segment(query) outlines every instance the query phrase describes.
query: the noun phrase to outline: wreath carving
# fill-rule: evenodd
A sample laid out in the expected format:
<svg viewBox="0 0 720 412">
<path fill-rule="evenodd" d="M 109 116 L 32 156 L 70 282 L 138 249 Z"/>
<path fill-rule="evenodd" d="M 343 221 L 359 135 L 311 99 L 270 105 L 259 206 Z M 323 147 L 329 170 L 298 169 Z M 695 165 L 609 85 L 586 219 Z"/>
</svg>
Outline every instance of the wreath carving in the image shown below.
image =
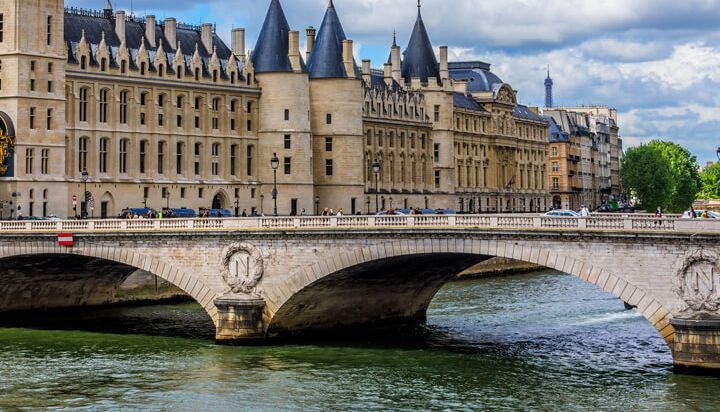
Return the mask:
<svg viewBox="0 0 720 412">
<path fill-rule="evenodd" d="M 234 243 L 224 249 L 223 253 L 222 268 L 222 276 L 224 280 L 229 287 L 231 293 L 238 294 L 254 294 L 259 283 L 264 273 L 264 264 L 262 254 L 256 246 L 245 242 Z"/>
<path fill-rule="evenodd" d="M 720 308 L 720 290 L 715 286 L 716 276 L 720 275 L 717 271 L 720 266 L 720 258 L 717 253 L 706 251 L 701 249 L 687 253 L 676 265 L 673 282 L 674 290 L 682 301 L 678 308 L 679 312 L 686 312 L 707 313 L 717 316 Z"/>
</svg>

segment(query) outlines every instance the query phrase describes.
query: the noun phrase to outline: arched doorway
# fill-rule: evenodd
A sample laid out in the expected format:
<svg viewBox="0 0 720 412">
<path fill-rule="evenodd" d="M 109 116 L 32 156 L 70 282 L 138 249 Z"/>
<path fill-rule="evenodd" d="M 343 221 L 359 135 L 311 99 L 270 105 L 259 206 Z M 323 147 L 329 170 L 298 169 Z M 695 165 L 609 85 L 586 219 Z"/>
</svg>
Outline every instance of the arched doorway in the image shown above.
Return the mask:
<svg viewBox="0 0 720 412">
<path fill-rule="evenodd" d="M 213 198 L 211 209 L 227 209 L 228 207 L 228 202 L 226 194 L 222 191 L 218 191 Z"/>
<path fill-rule="evenodd" d="M 109 192 L 105 192 L 102 197 L 100 205 L 101 219 L 106 219 L 112 216 L 119 214 L 115 209 L 113 197 Z"/>
</svg>

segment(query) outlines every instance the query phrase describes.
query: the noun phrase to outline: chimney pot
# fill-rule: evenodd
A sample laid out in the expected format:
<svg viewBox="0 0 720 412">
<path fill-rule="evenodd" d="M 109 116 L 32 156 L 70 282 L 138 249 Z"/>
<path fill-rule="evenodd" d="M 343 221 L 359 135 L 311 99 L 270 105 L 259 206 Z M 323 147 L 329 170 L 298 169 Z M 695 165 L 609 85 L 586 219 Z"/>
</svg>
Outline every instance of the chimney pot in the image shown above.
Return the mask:
<svg viewBox="0 0 720 412">
<path fill-rule="evenodd" d="M 300 72 L 302 69 L 300 62 L 299 37 L 299 31 L 289 31 L 289 50 L 288 54 L 291 64 L 293 71 Z"/>
<path fill-rule="evenodd" d="M 348 78 L 355 78 L 353 46 L 353 40 L 344 40 L 342 45 L 343 47 L 343 61 L 346 73 Z"/>
<path fill-rule="evenodd" d="M 126 38 L 125 34 L 126 32 L 125 27 L 126 19 L 126 15 L 125 11 L 120 10 L 115 12 L 115 31 L 121 43 L 125 42 Z"/>
<path fill-rule="evenodd" d="M 234 54 L 240 61 L 244 63 L 246 58 L 245 51 L 245 28 L 237 28 L 232 30 L 232 49 Z"/>
<path fill-rule="evenodd" d="M 208 53 L 212 53 L 213 47 L 213 25 L 210 23 L 206 23 L 201 25 L 201 40 L 204 47 Z"/>
<path fill-rule="evenodd" d="M 164 24 L 165 25 L 164 29 L 164 33 L 167 40 L 171 47 L 171 48 L 176 49 L 177 47 L 177 20 L 171 17 L 165 19 Z"/>
<path fill-rule="evenodd" d="M 156 19 L 154 15 L 147 15 L 146 18 L 146 31 L 145 35 L 151 47 L 157 47 L 156 40 Z"/>
<path fill-rule="evenodd" d="M 314 46 L 316 35 L 316 30 L 315 28 L 311 26 L 306 29 L 306 36 L 307 40 L 306 51 L 306 60 L 310 61 L 309 60 Z"/>
</svg>

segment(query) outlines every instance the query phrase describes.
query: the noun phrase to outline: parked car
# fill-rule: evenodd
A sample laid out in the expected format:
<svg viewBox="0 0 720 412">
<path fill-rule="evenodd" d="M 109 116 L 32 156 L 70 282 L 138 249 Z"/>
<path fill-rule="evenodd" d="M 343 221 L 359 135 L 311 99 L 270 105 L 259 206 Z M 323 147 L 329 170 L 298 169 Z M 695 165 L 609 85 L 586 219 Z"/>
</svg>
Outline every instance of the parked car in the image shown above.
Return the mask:
<svg viewBox="0 0 720 412">
<path fill-rule="evenodd" d="M 710 219 L 720 219 L 720 213 L 719 213 L 712 211 L 707 211 L 708 215 Z M 681 218 L 686 219 L 690 219 L 691 217 L 691 213 L 690 211 L 686 211 Z M 701 211 L 695 210 L 696 218 L 702 218 L 704 211 Z"/>
<path fill-rule="evenodd" d="M 392 210 L 381 211 L 377 213 L 376 212 L 376 216 L 392 216 L 394 215 L 398 216 L 407 215 L 398 209 L 390 209 Z"/>
<path fill-rule="evenodd" d="M 163 208 L 163 218 L 195 218 L 196 214 L 194 210 L 185 208 L 176 209 L 174 208 L 166 209 L 168 208 Z"/>
<path fill-rule="evenodd" d="M 543 216 L 550 217 L 580 217 L 580 214 L 574 211 L 570 210 L 554 210 L 543 214 Z"/>
<path fill-rule="evenodd" d="M 203 218 L 226 218 L 233 217 L 232 212 L 226 209 L 214 209 L 200 208 L 198 212 L 198 217 Z"/>
<path fill-rule="evenodd" d="M 157 213 L 154 209 L 150 208 L 127 208 L 123 209 L 119 217 L 119 218 L 124 219 L 131 219 L 136 216 L 140 216 L 144 218 L 153 218 L 157 217 Z"/>
</svg>

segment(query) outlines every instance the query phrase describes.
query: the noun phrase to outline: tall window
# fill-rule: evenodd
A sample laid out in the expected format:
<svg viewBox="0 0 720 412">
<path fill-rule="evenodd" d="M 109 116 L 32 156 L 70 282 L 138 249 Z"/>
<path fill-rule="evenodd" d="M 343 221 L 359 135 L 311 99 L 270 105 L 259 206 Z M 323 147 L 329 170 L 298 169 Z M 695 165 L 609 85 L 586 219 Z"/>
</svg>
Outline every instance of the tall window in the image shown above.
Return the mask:
<svg viewBox="0 0 720 412">
<path fill-rule="evenodd" d="M 0 13 L 0 43 L 4 42 L 3 41 L 4 27 L 4 14 Z"/>
<path fill-rule="evenodd" d="M 212 120 L 212 128 L 215 130 L 219 129 L 219 115 L 220 99 L 218 98 L 214 98 L 212 104 L 213 117 Z"/>
<path fill-rule="evenodd" d="M 176 172 L 179 176 L 183 174 L 183 161 L 184 149 L 184 145 L 181 141 L 176 144 Z"/>
<path fill-rule="evenodd" d="M 52 16 L 48 16 L 47 19 L 47 45 L 51 45 L 52 43 Z"/>
<path fill-rule="evenodd" d="M 332 125 L 332 114 L 326 114 L 326 124 L 330 125 L 331 123 Z"/>
<path fill-rule="evenodd" d="M 291 149 L 291 135 L 284 135 L 284 149 Z"/>
<path fill-rule="evenodd" d="M 289 109 L 285 109 L 284 112 L 284 119 L 285 121 L 289 121 L 290 119 L 290 113 Z"/>
<path fill-rule="evenodd" d="M 435 122 L 439 122 L 440 120 L 440 105 L 435 105 L 434 108 L 434 120 Z"/>
<path fill-rule="evenodd" d="M 237 152 L 238 146 L 236 145 L 231 145 L 230 150 L 230 175 L 232 176 L 236 176 L 236 172 Z"/>
<path fill-rule="evenodd" d="M 433 153 L 434 159 L 435 162 L 439 162 L 440 149 L 440 145 L 438 144 L 434 144 L 434 149 Z"/>
<path fill-rule="evenodd" d="M 107 173 L 107 168 L 108 146 L 108 138 L 102 138 L 99 143 L 99 173 Z"/>
<path fill-rule="evenodd" d="M 248 176 L 253 176 L 253 165 L 254 147 L 253 145 L 249 145 L 248 147 L 247 145 L 246 171 Z"/>
<path fill-rule="evenodd" d="M 551 152 L 552 152 L 552 156 L 558 156 L 558 151 L 557 147 L 552 147 Z"/>
<path fill-rule="evenodd" d="M 158 174 L 162 175 L 163 173 L 164 175 L 164 165 L 165 149 L 166 145 L 164 141 L 160 141 L 159 143 L 158 141 L 157 154 L 157 166 Z"/>
<path fill-rule="evenodd" d="M 333 150 L 333 138 L 331 137 L 326 137 L 325 140 L 325 151 L 328 152 L 332 152 Z"/>
<path fill-rule="evenodd" d="M 200 175 L 201 171 L 201 155 L 202 147 L 201 143 L 195 143 L 194 148 L 195 161 L 194 164 L 194 171 L 195 175 Z"/>
<path fill-rule="evenodd" d="M 284 160 L 284 174 L 286 175 L 290 175 L 291 173 L 291 158 L 289 157 L 285 157 Z"/>
<path fill-rule="evenodd" d="M 47 110 L 46 125 L 46 129 L 51 131 L 52 127 L 53 110 L 52 108 L 48 108 Z"/>
<path fill-rule="evenodd" d="M 212 173 L 213 176 L 218 176 L 219 174 L 219 160 L 220 144 L 215 142 L 212 146 L 211 150 L 212 156 L 212 161 L 211 165 Z"/>
<path fill-rule="evenodd" d="M 89 138 L 85 137 L 81 137 L 78 142 L 78 171 L 81 172 L 87 169 L 87 164 L 88 146 Z"/>
<path fill-rule="evenodd" d="M 119 173 L 123 174 L 127 173 L 127 168 L 128 146 L 128 139 L 124 139 L 120 141 L 119 150 Z"/>
<path fill-rule="evenodd" d="M 441 176 L 440 171 L 435 171 L 434 178 L 435 182 L 435 188 L 440 188 L 441 182 Z"/>
<path fill-rule="evenodd" d="M 28 174 L 32 174 L 33 172 L 33 165 L 34 149 L 28 148 L 25 152 L 25 173 Z"/>
<path fill-rule="evenodd" d="M 555 191 L 559 190 L 559 178 L 555 177 L 553 179 L 553 190 Z"/>
<path fill-rule="evenodd" d="M 120 94 L 120 111 L 119 115 L 121 124 L 127 124 L 128 114 L 128 91 L 121 91 Z"/>
<path fill-rule="evenodd" d="M 87 122 L 88 116 L 88 100 L 89 88 L 81 88 L 79 92 L 79 121 L 83 122 Z"/>
<path fill-rule="evenodd" d="M 102 123 L 107 123 L 108 119 L 109 89 L 103 89 L 100 93 L 99 117 L 99 121 Z"/>
<path fill-rule="evenodd" d="M 41 154 L 41 174 L 48 174 L 49 166 L 49 155 L 50 149 L 42 149 Z"/>
<path fill-rule="evenodd" d="M 147 145 L 148 141 L 142 141 L 140 142 L 139 153 L 139 170 L 142 175 L 146 172 L 146 165 Z"/>
<path fill-rule="evenodd" d="M 35 107 L 31 107 L 29 110 L 29 128 L 31 129 L 35 129 L 35 117 L 36 109 Z"/>
<path fill-rule="evenodd" d="M 326 176 L 333 176 L 333 160 L 331 159 L 326 159 L 326 163 L 325 168 L 326 172 Z"/>
<path fill-rule="evenodd" d="M 559 164 L 557 162 L 553 162 L 552 165 L 552 171 L 556 173 L 559 171 Z"/>
</svg>

